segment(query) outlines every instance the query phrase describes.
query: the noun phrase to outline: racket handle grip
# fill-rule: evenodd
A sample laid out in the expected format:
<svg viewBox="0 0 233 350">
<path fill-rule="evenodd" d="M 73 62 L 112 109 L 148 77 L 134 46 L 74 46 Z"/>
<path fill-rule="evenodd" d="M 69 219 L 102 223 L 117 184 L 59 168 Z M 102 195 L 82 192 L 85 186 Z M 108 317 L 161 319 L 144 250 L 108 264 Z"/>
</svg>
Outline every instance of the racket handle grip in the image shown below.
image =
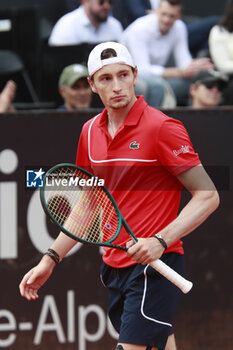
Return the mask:
<svg viewBox="0 0 233 350">
<path fill-rule="evenodd" d="M 193 284 L 191 281 L 187 280 L 166 264 L 161 260 L 159 259 L 156 260 L 149 264 L 152 267 L 162 275 L 179 288 L 180 288 L 182 292 L 186 294 L 187 293 L 190 291 L 193 285 Z"/>
</svg>

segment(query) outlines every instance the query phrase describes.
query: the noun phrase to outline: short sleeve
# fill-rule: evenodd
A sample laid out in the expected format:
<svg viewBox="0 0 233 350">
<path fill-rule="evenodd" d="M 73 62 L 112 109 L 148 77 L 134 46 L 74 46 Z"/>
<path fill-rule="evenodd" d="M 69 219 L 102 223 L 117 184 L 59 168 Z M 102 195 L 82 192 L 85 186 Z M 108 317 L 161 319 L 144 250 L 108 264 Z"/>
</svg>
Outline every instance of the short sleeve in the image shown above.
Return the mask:
<svg viewBox="0 0 233 350">
<path fill-rule="evenodd" d="M 77 165 L 81 167 L 86 168 L 90 167 L 90 160 L 88 154 L 88 140 L 87 129 L 87 125 L 84 125 L 84 126 L 80 135 L 77 152 L 76 161 L 76 165 Z"/>
<path fill-rule="evenodd" d="M 158 152 L 159 158 L 160 163 L 171 173 L 176 176 L 200 164 L 201 163 L 198 154 L 195 152 L 189 136 L 187 131 L 181 122 L 175 119 L 169 118 L 161 125 L 158 138 L 157 145 Z"/>
</svg>

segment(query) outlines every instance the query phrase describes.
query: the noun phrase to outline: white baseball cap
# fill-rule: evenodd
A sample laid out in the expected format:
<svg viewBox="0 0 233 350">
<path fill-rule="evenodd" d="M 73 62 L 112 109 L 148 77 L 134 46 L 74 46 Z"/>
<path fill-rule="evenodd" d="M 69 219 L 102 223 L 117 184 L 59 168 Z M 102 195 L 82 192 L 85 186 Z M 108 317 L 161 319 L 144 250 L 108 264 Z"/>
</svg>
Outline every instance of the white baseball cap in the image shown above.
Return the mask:
<svg viewBox="0 0 233 350">
<path fill-rule="evenodd" d="M 128 65 L 134 68 L 136 67 L 130 54 L 127 48 L 123 45 L 119 43 L 115 42 L 105 42 L 95 46 L 93 50 L 90 52 L 87 65 L 88 67 L 89 76 L 91 76 L 105 65 L 119 63 Z M 107 59 L 101 59 L 101 56 L 102 52 L 106 49 L 112 49 L 115 51 L 116 55 L 115 57 L 105 58 Z"/>
</svg>

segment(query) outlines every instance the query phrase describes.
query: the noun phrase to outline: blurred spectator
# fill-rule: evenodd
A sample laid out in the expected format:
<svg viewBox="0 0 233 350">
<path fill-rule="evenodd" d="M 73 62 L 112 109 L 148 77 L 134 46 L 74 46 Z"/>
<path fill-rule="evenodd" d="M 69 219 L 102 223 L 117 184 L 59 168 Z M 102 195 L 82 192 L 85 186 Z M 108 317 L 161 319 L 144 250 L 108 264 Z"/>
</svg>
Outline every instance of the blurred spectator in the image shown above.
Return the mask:
<svg viewBox="0 0 233 350">
<path fill-rule="evenodd" d="M 213 61 L 217 69 L 222 72 L 229 75 L 229 81 L 228 86 L 224 92 L 224 100 L 225 104 L 229 105 L 233 105 L 233 0 L 228 0 L 224 15 L 218 24 L 212 28 L 209 38 L 209 42 L 210 54 Z"/>
<path fill-rule="evenodd" d="M 158 77 L 155 79 L 142 79 L 138 78 L 136 83 L 135 90 L 136 95 L 144 95 L 144 97 L 148 104 L 149 104 L 155 108 L 160 109 L 176 108 L 177 102 L 174 92 L 168 82 L 165 79 Z"/>
<path fill-rule="evenodd" d="M 221 16 L 209 16 L 201 18 L 198 18 L 190 16 L 186 17 L 184 15 L 183 20 L 187 26 L 188 36 L 188 41 L 189 49 L 193 57 L 196 57 L 205 53 L 208 53 L 208 42 L 209 34 L 211 29 L 219 20 Z M 113 14 L 122 24 L 124 28 L 125 28 L 134 21 L 138 18 L 143 16 L 157 9 L 160 3 L 160 0 L 117 0 L 113 5 Z"/>
<path fill-rule="evenodd" d="M 63 105 L 58 108 L 70 111 L 77 110 L 85 110 L 89 109 L 91 104 L 92 98 L 92 91 L 90 86 L 87 80 L 88 73 L 87 68 L 83 65 L 77 64 L 73 64 L 64 68 L 60 76 L 59 81 L 59 92 L 64 101 L 64 105 Z"/>
<path fill-rule="evenodd" d="M 189 49 L 193 57 L 196 57 L 204 53 L 208 53 L 209 48 L 208 43 L 209 34 L 211 29 L 219 20 L 221 16 L 207 16 L 198 18 L 194 16 L 183 16 L 182 18 L 187 27 L 188 37 L 188 41 Z M 156 10 L 161 0 L 150 0 L 152 10 Z"/>
<path fill-rule="evenodd" d="M 97 43 L 107 41 L 119 41 L 123 30 L 121 23 L 115 18 L 109 15 L 111 8 L 111 0 L 81 0 L 81 6 L 73 11 L 68 13 L 59 19 L 52 31 L 49 40 L 49 45 L 53 46 L 76 45 L 83 43 Z"/>
<path fill-rule="evenodd" d="M 192 82 L 190 88 L 191 106 L 196 109 L 205 108 L 212 108 L 220 105 L 222 94 L 222 90 L 226 87 L 228 79 L 226 75 L 219 72 L 215 70 L 211 70 L 207 71 L 202 71 L 198 73 L 192 78 Z"/>
<path fill-rule="evenodd" d="M 173 90 L 177 98 L 178 104 L 182 104 L 188 100 L 190 80 L 194 74 L 202 70 L 212 69 L 213 65 L 208 58 L 193 59 L 188 49 L 187 34 L 187 30 L 184 22 L 180 20 L 182 7 L 182 0 L 162 0 L 156 12 L 150 14 L 140 18 L 135 21 L 124 31 L 122 41 L 128 48 L 131 53 L 138 68 L 139 74 L 139 79 L 143 79 L 148 84 L 158 84 L 158 78 L 167 79 Z M 174 66 L 170 67 L 166 67 L 168 61 L 172 54 L 174 58 Z M 148 103 L 153 106 L 153 101 L 148 101 Z"/>
<path fill-rule="evenodd" d="M 124 28 L 125 28 L 135 20 L 140 17 L 146 15 L 147 11 L 152 9 L 150 0 L 120 0 L 113 2 L 112 12 L 114 16 L 115 17 L 120 21 Z"/>
<path fill-rule="evenodd" d="M 14 81 L 10 80 L 6 83 L 6 84 L 1 93 L 0 94 L 0 113 L 9 112 L 14 112 L 15 110 L 14 106 L 13 105 L 14 97 L 15 99 L 16 89 L 17 87 Z"/>
<path fill-rule="evenodd" d="M 213 27 L 219 21 L 220 17 L 221 16 L 208 16 L 198 19 L 192 20 L 188 23 L 186 23 L 188 34 L 188 41 L 189 49 L 193 57 L 201 56 L 204 52 L 205 55 L 209 55 L 209 45 L 208 41 L 210 32 Z M 184 20 L 185 22 L 185 17 Z"/>
<path fill-rule="evenodd" d="M 157 9 L 160 3 L 160 0 L 150 0 L 151 8 L 153 9 Z"/>
</svg>

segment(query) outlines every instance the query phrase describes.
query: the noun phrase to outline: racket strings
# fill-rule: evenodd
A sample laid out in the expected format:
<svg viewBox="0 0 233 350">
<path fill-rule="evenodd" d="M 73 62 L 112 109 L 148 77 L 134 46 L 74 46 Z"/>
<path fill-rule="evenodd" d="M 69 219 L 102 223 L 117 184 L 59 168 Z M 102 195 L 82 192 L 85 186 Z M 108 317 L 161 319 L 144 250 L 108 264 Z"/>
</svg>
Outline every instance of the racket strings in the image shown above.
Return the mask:
<svg viewBox="0 0 233 350">
<path fill-rule="evenodd" d="M 71 193 L 65 191 L 60 188 L 60 183 L 62 183 L 62 180 L 68 180 L 68 169 L 63 168 L 58 170 L 51 174 L 46 178 L 46 201 L 48 208 L 52 215 L 59 223 L 59 224 L 63 225 L 70 214 L 72 209 L 72 202 Z"/>
<path fill-rule="evenodd" d="M 78 183 L 81 179 L 86 181 L 91 179 L 89 176 L 76 168 L 64 167 L 49 175 L 47 181 L 50 186 L 47 186 L 45 190 L 47 206 L 53 218 L 62 226 L 73 235 L 90 242 L 101 243 L 106 242 L 112 239 L 116 233 L 119 225 L 119 219 L 111 200 L 102 188 L 95 183 L 92 185 L 80 186 Z M 63 186 L 66 182 L 70 183 L 67 189 Z"/>
</svg>

